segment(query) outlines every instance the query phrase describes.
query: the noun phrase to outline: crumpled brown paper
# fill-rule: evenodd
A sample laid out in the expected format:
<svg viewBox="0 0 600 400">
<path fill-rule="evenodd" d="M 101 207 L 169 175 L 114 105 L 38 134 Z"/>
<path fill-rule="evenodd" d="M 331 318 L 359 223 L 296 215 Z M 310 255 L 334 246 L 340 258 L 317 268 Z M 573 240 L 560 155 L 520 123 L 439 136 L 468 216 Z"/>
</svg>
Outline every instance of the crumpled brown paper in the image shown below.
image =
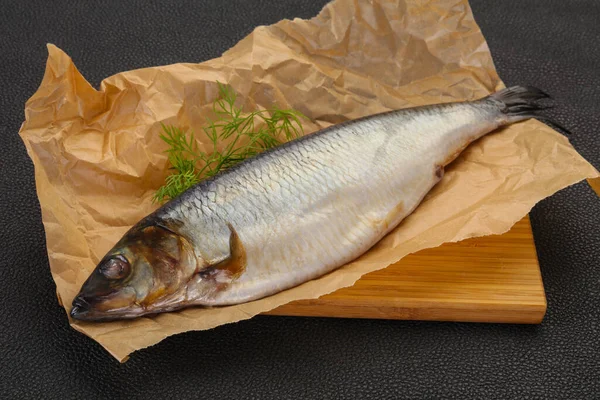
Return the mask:
<svg viewBox="0 0 600 400">
<path fill-rule="evenodd" d="M 20 132 L 33 161 L 51 268 L 59 297 L 67 312 L 75 294 L 101 257 L 129 227 L 155 208 L 150 199 L 167 174 L 165 146 L 159 138 L 160 122 L 199 130 L 206 120 L 217 91 L 215 81 L 228 82 L 244 100 L 247 109 L 266 108 L 273 104 L 298 109 L 311 119 L 304 126 L 307 133 L 337 122 L 388 110 L 425 104 L 476 99 L 503 87 L 494 67 L 490 53 L 466 0 L 406 1 L 368 1 L 336 0 L 312 20 L 285 20 L 271 26 L 258 28 L 219 58 L 198 64 L 177 64 L 124 72 L 103 80 L 99 92 L 89 85 L 66 54 L 51 44 L 43 84 L 26 104 L 26 120 Z M 190 330 L 202 330 L 245 319 L 294 300 L 315 298 L 352 284 L 364 274 L 387 266 L 410 253 L 464 238 L 504 233 L 542 198 L 587 177 L 597 177 L 599 173 L 572 148 L 566 138 L 534 119 L 489 135 L 468 148 L 449 168 L 442 182 L 430 193 L 420 207 L 393 232 L 360 259 L 328 275 L 265 299 L 231 307 L 208 309 L 197 308 L 129 321 L 98 323 L 70 322 L 74 328 L 95 339 L 121 362 L 133 351 L 155 344 L 170 335 Z"/>
</svg>

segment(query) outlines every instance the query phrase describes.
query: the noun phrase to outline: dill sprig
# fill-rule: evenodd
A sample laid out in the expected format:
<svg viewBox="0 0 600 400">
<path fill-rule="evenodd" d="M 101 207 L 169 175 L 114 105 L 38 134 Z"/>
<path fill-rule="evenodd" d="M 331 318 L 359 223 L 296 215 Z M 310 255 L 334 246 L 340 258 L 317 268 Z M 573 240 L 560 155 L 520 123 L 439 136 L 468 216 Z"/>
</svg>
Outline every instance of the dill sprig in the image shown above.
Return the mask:
<svg viewBox="0 0 600 400">
<path fill-rule="evenodd" d="M 206 152 L 199 151 L 198 145 L 193 132 L 188 133 L 177 127 L 163 124 L 161 138 L 169 147 L 166 151 L 173 173 L 167 176 L 164 185 L 159 188 L 153 197 L 153 202 L 159 203 L 173 199 L 203 179 L 211 176 L 263 151 L 300 136 L 303 131 L 299 118 L 307 118 L 296 110 L 275 108 L 244 113 L 241 108 L 235 105 L 237 95 L 231 87 L 218 82 L 219 95 L 213 104 L 213 111 L 216 116 L 215 120 L 209 120 L 208 125 L 201 128 L 209 141 L 210 150 Z M 220 143 L 225 143 L 222 150 L 218 149 Z"/>
</svg>

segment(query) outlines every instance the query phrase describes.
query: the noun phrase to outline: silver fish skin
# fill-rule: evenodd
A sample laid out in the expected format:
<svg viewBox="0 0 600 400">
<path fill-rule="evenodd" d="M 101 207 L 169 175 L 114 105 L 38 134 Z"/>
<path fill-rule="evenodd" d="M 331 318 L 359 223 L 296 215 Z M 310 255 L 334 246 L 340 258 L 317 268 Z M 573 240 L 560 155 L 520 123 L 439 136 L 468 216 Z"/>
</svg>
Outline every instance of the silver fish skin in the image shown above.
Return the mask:
<svg viewBox="0 0 600 400">
<path fill-rule="evenodd" d="M 138 231 L 151 225 L 181 239 L 175 259 L 188 252 L 184 268 L 180 259 L 172 268 L 186 271 L 181 283 L 146 301 L 158 287 L 166 287 L 150 265 L 144 276 L 152 281 L 140 289 L 130 282 L 128 288 L 136 302 L 111 308 L 105 305 L 103 312 L 91 309 L 99 302 L 92 296 L 94 289 L 84 290 L 74 302 L 74 318 L 100 320 L 108 317 L 128 318 L 151 313 L 168 311 L 193 305 L 220 306 L 236 304 L 263 298 L 321 276 L 357 258 L 368 250 L 412 212 L 443 175 L 444 167 L 458 156 L 470 143 L 502 126 L 533 117 L 539 108 L 534 102 L 547 96 L 537 88 L 513 87 L 476 101 L 442 104 L 392 111 L 339 124 L 272 149 L 197 185 L 141 221 L 131 231 Z M 125 236 L 99 265 L 100 275 L 107 270 L 106 264 L 119 255 L 133 270 L 132 253 Z M 142 278 L 138 276 L 130 281 L 140 282 Z"/>
</svg>

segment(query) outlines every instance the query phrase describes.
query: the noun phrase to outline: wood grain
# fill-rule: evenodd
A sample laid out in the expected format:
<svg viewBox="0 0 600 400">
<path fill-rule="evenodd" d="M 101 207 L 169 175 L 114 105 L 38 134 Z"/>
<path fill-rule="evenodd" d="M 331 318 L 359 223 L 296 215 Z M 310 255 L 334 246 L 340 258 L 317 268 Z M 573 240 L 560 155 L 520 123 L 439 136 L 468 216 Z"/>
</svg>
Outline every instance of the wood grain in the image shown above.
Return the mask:
<svg viewBox="0 0 600 400">
<path fill-rule="evenodd" d="M 596 193 L 599 197 L 600 195 L 600 177 L 595 177 L 597 178 L 588 178 L 587 181 L 588 183 Z"/>
<path fill-rule="evenodd" d="M 535 324 L 541 322 L 546 310 L 546 300 L 529 218 L 525 217 L 506 234 L 469 239 L 458 243 L 449 243 L 433 249 L 429 249 L 407 256 L 399 262 L 379 271 L 365 275 L 353 287 L 345 288 L 317 299 L 292 302 L 267 313 L 271 315 L 280 315 L 417 320 L 430 320 Z"/>
</svg>

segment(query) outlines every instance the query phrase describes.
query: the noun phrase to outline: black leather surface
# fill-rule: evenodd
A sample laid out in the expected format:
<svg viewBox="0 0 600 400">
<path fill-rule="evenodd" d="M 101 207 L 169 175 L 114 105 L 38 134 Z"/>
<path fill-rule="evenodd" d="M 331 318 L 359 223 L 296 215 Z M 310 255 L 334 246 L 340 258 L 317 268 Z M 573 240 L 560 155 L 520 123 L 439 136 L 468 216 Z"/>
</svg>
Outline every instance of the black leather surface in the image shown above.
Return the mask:
<svg viewBox="0 0 600 400">
<path fill-rule="evenodd" d="M 600 398 L 600 201 L 586 184 L 578 184 L 538 204 L 531 215 L 548 299 L 548 315 L 540 326 L 263 317 L 205 332 L 188 333 L 173 337 L 150 349 L 136 354 L 122 366 L 96 344 L 68 326 L 64 311 L 58 306 L 48 265 L 32 166 L 17 133 L 22 121 L 24 102 L 36 89 L 43 75 L 47 42 L 53 42 L 70 54 L 86 78 L 96 86 L 103 78 L 122 70 L 178 62 L 198 62 L 218 56 L 258 25 L 273 23 L 283 18 L 310 17 L 318 12 L 325 1 L 176 1 L 140 0 L 118 2 L 9 0 L 0 3 L 0 250 L 0 396 L 4 398 L 370 398 Z M 507 84 L 533 84 L 555 95 L 559 106 L 550 113 L 574 132 L 570 140 L 584 156 L 600 169 L 600 77 L 600 2 L 593 0 L 495 1 L 473 0 L 472 7 L 491 48 L 499 73 Z"/>
</svg>

